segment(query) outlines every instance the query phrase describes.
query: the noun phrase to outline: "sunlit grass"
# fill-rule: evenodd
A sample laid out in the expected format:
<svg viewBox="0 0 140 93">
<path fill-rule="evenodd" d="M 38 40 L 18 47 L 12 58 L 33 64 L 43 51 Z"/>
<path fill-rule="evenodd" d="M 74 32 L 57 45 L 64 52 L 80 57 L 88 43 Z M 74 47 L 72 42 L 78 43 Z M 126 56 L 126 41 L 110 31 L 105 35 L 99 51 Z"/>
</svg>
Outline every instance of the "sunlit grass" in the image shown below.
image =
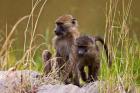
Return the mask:
<svg viewBox="0 0 140 93">
<path fill-rule="evenodd" d="M 6 38 L 3 43 L 0 52 L 0 58 L 1 66 L 1 70 L 6 70 L 10 68 L 15 67 L 17 69 L 31 69 L 42 71 L 43 66 L 42 63 L 41 56 L 38 51 L 39 51 L 41 47 L 46 46 L 46 42 L 42 43 L 38 45 L 32 44 L 37 40 L 36 36 L 37 38 L 39 35 L 36 35 L 36 30 L 38 23 L 38 21 L 45 5 L 47 1 L 48 0 L 44 0 L 40 8 L 40 12 L 39 10 L 36 20 L 34 20 L 35 23 L 33 24 L 33 19 L 34 15 L 33 15 L 36 10 L 37 6 L 43 1 L 37 0 L 32 6 L 32 10 L 29 15 L 23 17 L 16 22 L 11 31 L 7 31 L 10 32 L 8 35 L 6 33 Z M 24 31 L 24 49 L 19 51 L 23 53 L 20 59 L 17 60 L 14 52 L 18 52 L 18 49 L 14 49 L 13 46 L 14 38 L 12 37 L 16 30 L 16 28 L 25 20 L 27 20 L 27 24 Z M 31 35 L 31 37 L 29 38 L 27 36 L 27 32 L 30 31 Z M 42 35 L 40 35 L 40 39 L 41 38 L 43 38 L 45 40 L 44 38 L 48 38 L 47 39 L 50 37 L 46 37 Z M 49 47 L 51 45 L 48 45 L 48 49 Z M 31 27 L 28 26 L 32 25 L 31 26 Z M 28 40 L 26 39 L 28 38 Z M 26 42 L 28 41 L 28 43 Z M 7 26 L 6 27 L 7 29 Z"/>
<path fill-rule="evenodd" d="M 139 88 L 135 86 L 139 86 L 140 68 L 138 67 L 140 64 L 140 51 L 139 42 L 134 42 L 138 40 L 134 39 L 136 37 L 129 37 L 130 32 L 129 25 L 131 20 L 130 19 L 131 8 L 132 0 L 127 1 L 122 0 L 122 12 L 121 10 L 119 11 L 118 10 L 118 4 L 119 0 L 113 0 L 115 1 L 110 0 L 107 7 L 106 20 L 106 28 L 105 39 L 108 43 L 113 59 L 113 63 L 111 69 L 108 69 L 107 66 L 105 57 L 103 55 L 103 59 L 102 61 L 103 63 L 101 67 L 100 76 L 99 76 L 101 80 L 104 80 L 107 85 L 106 86 L 107 88 L 105 93 L 121 93 L 124 91 L 128 92 L 129 91 L 135 92 L 134 91 L 131 91 L 136 88 L 137 91 Z M 123 16 L 116 16 L 118 12 L 121 11 L 122 15 Z M 138 91 L 136 92 L 137 93 Z"/>
<path fill-rule="evenodd" d="M 105 82 L 106 84 L 106 88 L 105 93 L 116 93 L 120 92 L 121 93 L 124 89 L 125 91 L 129 91 L 134 87 L 138 92 L 140 89 L 139 87 L 140 83 L 140 45 L 136 37 L 129 37 L 130 31 L 129 27 L 130 17 L 132 0 L 128 0 L 126 5 L 125 6 L 126 1 L 122 0 L 121 5 L 122 3 L 122 10 L 120 15 L 118 17 L 118 1 L 120 0 L 110 0 L 107 4 L 106 15 L 106 20 L 105 37 L 105 41 L 108 43 L 110 52 L 113 59 L 112 66 L 110 70 L 107 66 L 106 58 L 103 54 L 102 59 L 101 68 L 100 72 L 99 79 Z M 0 69 L 3 70 L 7 70 L 11 68 L 15 68 L 17 70 L 27 69 L 31 70 L 35 70 L 43 73 L 44 64 L 43 63 L 41 57 L 41 52 L 43 47 L 50 50 L 53 54 L 55 54 L 54 49 L 48 40 L 50 39 L 50 34 L 48 30 L 46 31 L 46 35 L 37 35 L 35 34 L 38 23 L 38 21 L 44 6 L 46 4 L 47 0 L 45 0 L 41 7 L 36 20 L 34 20 L 35 24 L 32 23 L 33 19 L 32 17 L 34 16 L 33 13 L 40 2 L 40 0 L 37 0 L 35 4 L 33 5 L 31 13 L 29 15 L 25 16 L 16 22 L 12 29 L 8 35 L 6 35 L 6 38 L 0 50 Z M 25 20 L 28 20 L 25 28 L 24 35 L 25 41 L 24 39 L 24 44 L 23 53 L 20 59 L 17 60 L 16 56 L 14 52 L 19 49 L 14 49 L 12 46 L 13 42 L 15 42 L 13 37 L 11 36 L 15 33 L 16 29 L 20 23 Z M 44 40 L 44 43 L 38 44 L 40 45 L 35 45 L 34 42 L 38 39 L 36 39 L 38 36 Z M 27 40 L 27 31 L 29 31 L 29 26 L 30 22 L 32 24 L 32 28 L 30 32 L 31 36 L 30 40 Z M 29 44 L 26 42 L 29 41 Z"/>
</svg>

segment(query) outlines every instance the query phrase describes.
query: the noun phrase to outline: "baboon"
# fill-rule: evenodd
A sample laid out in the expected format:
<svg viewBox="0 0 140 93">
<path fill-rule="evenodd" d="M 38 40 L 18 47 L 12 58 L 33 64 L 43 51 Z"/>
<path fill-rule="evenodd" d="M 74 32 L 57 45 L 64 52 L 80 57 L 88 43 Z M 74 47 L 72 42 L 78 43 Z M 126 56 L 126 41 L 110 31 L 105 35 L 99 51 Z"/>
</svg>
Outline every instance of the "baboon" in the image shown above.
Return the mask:
<svg viewBox="0 0 140 93">
<path fill-rule="evenodd" d="M 56 50 L 56 56 L 58 64 L 58 68 L 61 68 L 58 74 L 59 74 L 60 77 L 62 73 L 64 76 L 66 73 L 67 75 L 68 71 L 70 68 L 69 64 L 72 64 L 70 63 L 69 62 L 69 57 L 72 50 L 71 50 L 73 45 L 76 38 L 79 37 L 78 25 L 77 21 L 73 16 L 69 15 L 62 15 L 64 16 L 60 16 L 56 21 L 56 26 L 54 32 L 55 32 L 55 36 L 53 40 L 53 44 Z"/>
<path fill-rule="evenodd" d="M 45 67 L 44 68 L 45 75 L 46 75 L 50 72 L 52 67 L 51 64 L 51 60 L 50 60 L 52 56 L 52 55 L 48 50 L 44 50 L 42 53 L 42 59 L 44 63 Z"/>
<path fill-rule="evenodd" d="M 112 63 L 111 60 L 108 50 L 107 46 L 104 41 L 101 37 L 97 36 L 91 37 L 93 36 L 88 36 L 84 35 L 86 36 L 81 36 L 75 40 L 74 49 L 75 55 L 73 55 L 77 57 L 75 59 L 76 65 L 76 69 L 74 73 L 75 73 L 74 76 L 75 76 L 74 79 L 74 84 L 80 86 L 79 82 L 79 78 L 81 77 L 83 81 L 88 82 L 94 81 L 98 79 L 98 74 L 100 67 L 100 58 L 99 47 L 97 43 L 97 41 L 101 42 L 104 47 L 107 57 L 108 61 L 108 66 L 110 67 Z M 88 74 L 86 77 L 86 74 L 84 70 L 85 65 L 86 66 L 88 67 Z"/>
</svg>

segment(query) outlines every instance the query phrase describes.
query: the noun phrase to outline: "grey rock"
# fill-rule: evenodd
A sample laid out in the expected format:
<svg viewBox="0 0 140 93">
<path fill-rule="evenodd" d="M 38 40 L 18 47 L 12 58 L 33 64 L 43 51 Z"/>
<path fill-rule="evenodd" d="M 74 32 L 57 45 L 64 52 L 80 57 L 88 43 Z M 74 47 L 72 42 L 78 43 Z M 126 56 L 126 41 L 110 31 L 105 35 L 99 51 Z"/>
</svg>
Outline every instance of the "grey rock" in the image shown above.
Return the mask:
<svg viewBox="0 0 140 93">
<path fill-rule="evenodd" d="M 36 93 L 99 93 L 99 87 L 102 88 L 103 87 L 103 83 L 102 85 L 98 84 L 102 82 L 97 81 L 95 82 L 93 82 L 86 85 L 80 88 L 80 87 L 70 84 L 66 85 L 52 85 L 48 84 L 50 85 L 45 85 L 41 86 L 38 88 L 38 92 Z"/>
</svg>

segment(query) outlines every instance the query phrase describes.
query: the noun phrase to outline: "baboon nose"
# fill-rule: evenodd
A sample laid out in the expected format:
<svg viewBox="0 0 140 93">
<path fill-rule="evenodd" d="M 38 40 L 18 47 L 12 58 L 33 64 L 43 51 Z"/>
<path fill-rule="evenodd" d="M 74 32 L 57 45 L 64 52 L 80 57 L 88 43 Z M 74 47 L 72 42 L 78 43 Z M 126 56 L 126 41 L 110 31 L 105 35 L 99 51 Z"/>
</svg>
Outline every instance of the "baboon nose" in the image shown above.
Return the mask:
<svg viewBox="0 0 140 93">
<path fill-rule="evenodd" d="M 59 31 L 55 30 L 55 34 L 58 36 L 62 36 L 63 35 L 62 31 Z"/>
<path fill-rule="evenodd" d="M 57 30 L 54 30 L 55 33 L 57 33 Z"/>
<path fill-rule="evenodd" d="M 78 55 L 81 56 L 85 55 L 84 54 L 84 51 L 78 51 Z"/>
<path fill-rule="evenodd" d="M 60 32 L 56 30 L 54 31 L 56 35 L 60 35 Z"/>
</svg>

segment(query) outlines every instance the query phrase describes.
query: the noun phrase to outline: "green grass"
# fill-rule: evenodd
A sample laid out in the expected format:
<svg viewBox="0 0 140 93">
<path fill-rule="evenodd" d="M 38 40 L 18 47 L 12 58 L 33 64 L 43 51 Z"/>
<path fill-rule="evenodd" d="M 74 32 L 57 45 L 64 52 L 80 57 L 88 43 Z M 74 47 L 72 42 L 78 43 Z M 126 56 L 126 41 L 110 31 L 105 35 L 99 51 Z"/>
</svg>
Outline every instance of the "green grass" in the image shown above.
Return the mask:
<svg viewBox="0 0 140 93">
<path fill-rule="evenodd" d="M 112 66 L 110 70 L 107 66 L 106 58 L 103 53 L 102 58 L 99 79 L 104 81 L 106 84 L 106 92 L 104 93 L 117 93 L 120 91 L 116 91 L 121 85 L 121 88 L 127 91 L 132 90 L 130 89 L 134 86 L 138 92 L 140 89 L 140 45 L 136 37 L 135 36 L 130 38 L 129 36 L 130 32 L 129 27 L 130 17 L 132 0 L 128 0 L 126 6 L 124 0 L 122 0 L 122 7 L 123 12 L 121 12 L 122 14 L 121 15 L 123 16 L 116 16 L 119 11 L 118 8 L 118 0 L 114 0 L 114 2 L 111 1 L 113 0 L 109 0 L 107 3 L 106 16 L 106 21 L 105 36 L 104 34 L 105 40 L 109 46 L 109 49 L 112 55 L 113 59 Z M 38 71 L 43 73 L 43 70 L 44 66 L 42 62 L 41 55 L 43 49 L 49 49 L 55 55 L 55 51 L 50 42 L 51 37 L 49 32 L 51 32 L 47 30 L 45 35 L 39 35 L 43 38 L 44 42 L 45 43 L 37 44 L 39 45 L 34 44 L 37 35 L 35 34 L 38 21 L 44 6 L 47 1 L 48 0 L 44 0 L 46 1 L 43 3 L 37 18 L 35 21 L 35 26 L 33 26 L 30 32 L 31 34 L 30 42 L 28 44 L 27 41 L 27 35 L 26 35 L 29 28 L 29 23 L 33 20 L 32 18 L 33 12 L 40 1 L 36 1 L 36 2 L 30 14 L 26 16 L 25 16 L 19 20 L 17 22 L 13 27 L 13 28 L 7 36 L 6 34 L 6 38 L 3 43 L 0 52 L 0 66 L 1 70 L 7 70 L 11 68 L 16 68 L 17 70 L 28 69 Z M 12 36 L 15 32 L 17 26 L 25 19 L 29 20 L 28 21 L 24 35 L 25 39 L 24 45 L 24 49 L 20 49 L 14 49 L 13 44 L 13 40 Z M 16 53 L 18 53 L 18 50 L 20 50 L 21 56 L 22 57 L 17 59 L 17 57 Z"/>
</svg>

